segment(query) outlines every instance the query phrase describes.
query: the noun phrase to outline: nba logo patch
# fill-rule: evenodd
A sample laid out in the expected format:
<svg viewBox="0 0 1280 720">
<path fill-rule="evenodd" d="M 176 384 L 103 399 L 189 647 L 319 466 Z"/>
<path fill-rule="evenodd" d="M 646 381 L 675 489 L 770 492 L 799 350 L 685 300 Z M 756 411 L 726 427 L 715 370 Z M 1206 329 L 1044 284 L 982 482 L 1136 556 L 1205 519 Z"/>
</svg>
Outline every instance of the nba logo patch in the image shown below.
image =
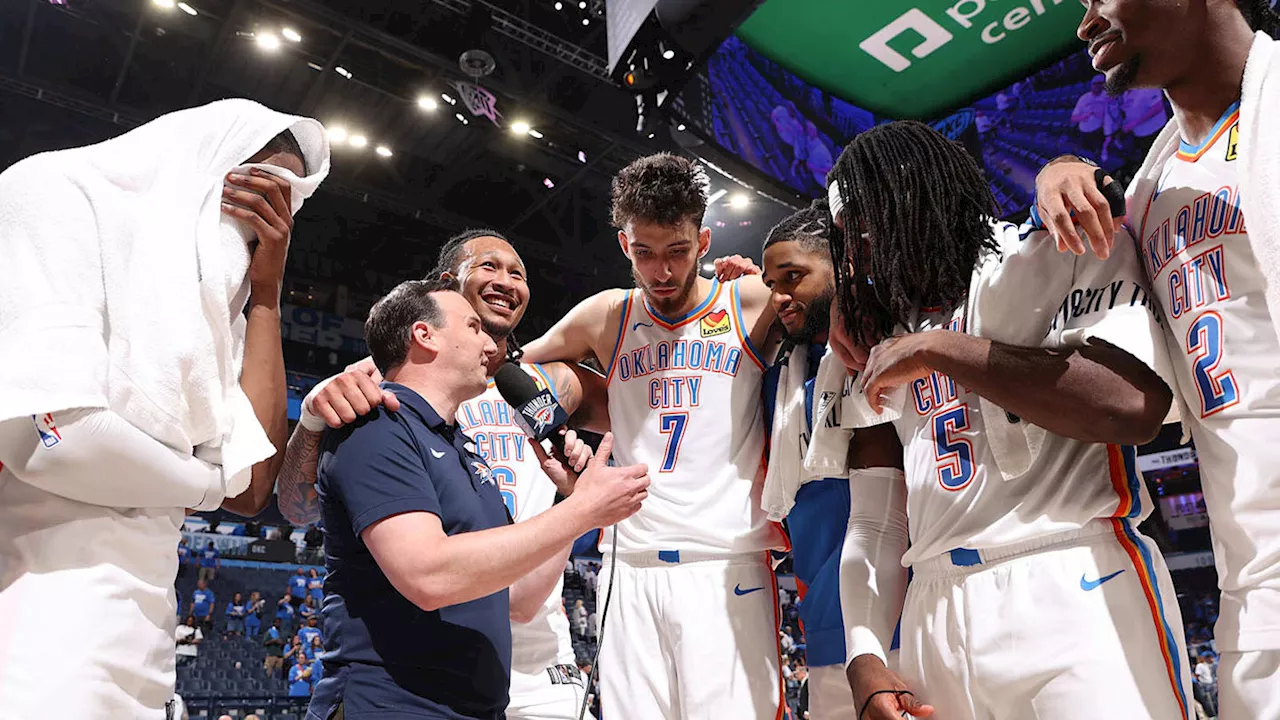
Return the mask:
<svg viewBox="0 0 1280 720">
<path fill-rule="evenodd" d="M 33 415 L 32 417 L 38 434 L 41 440 L 42 444 L 45 448 L 52 448 L 61 442 L 61 436 L 51 413 L 47 413 L 43 415 Z"/>
<path fill-rule="evenodd" d="M 726 310 L 722 309 L 713 313 L 709 313 L 701 318 L 700 323 L 700 335 L 704 338 L 716 336 L 723 334 L 728 333 L 730 329 L 730 321 L 729 316 Z"/>
</svg>

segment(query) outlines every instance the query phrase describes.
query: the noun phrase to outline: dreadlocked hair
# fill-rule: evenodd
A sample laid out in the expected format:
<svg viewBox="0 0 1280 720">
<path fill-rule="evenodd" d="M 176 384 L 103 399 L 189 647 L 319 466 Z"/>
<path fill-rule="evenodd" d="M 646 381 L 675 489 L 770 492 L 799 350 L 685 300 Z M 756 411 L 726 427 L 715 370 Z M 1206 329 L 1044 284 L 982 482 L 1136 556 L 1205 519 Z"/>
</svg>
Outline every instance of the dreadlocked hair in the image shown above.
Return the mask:
<svg viewBox="0 0 1280 720">
<path fill-rule="evenodd" d="M 450 238 L 440 250 L 435 268 L 430 273 L 430 278 L 438 279 L 443 288 L 461 292 L 461 267 L 468 256 L 466 246 L 471 240 L 481 237 L 494 237 L 514 246 L 510 239 L 500 232 L 489 228 L 474 228 L 464 230 Z M 507 360 L 518 363 L 524 352 L 512 332 L 507 337 Z"/>
<path fill-rule="evenodd" d="M 783 242 L 797 242 L 806 253 L 820 255 L 830 263 L 828 239 L 832 226 L 831 216 L 826 199 L 813 200 L 810 206 L 785 218 L 770 230 L 761 249 L 766 249 L 775 244 Z"/>
<path fill-rule="evenodd" d="M 990 224 L 995 215 L 996 201 L 976 162 L 962 147 L 923 123 L 902 121 L 877 126 L 857 136 L 842 152 L 827 178 L 838 185 L 843 231 L 833 226 L 829 236 L 838 297 L 851 337 L 869 346 L 892 333 L 895 326 L 908 324 L 916 308 L 937 307 L 948 313 L 964 302 L 976 264 L 983 249 L 998 251 Z"/>
<path fill-rule="evenodd" d="M 1236 0 L 1236 4 L 1248 23 L 1251 29 L 1263 32 L 1274 38 L 1280 39 L 1280 14 L 1273 8 L 1272 0 Z"/>
<path fill-rule="evenodd" d="M 707 206 L 709 181 L 704 170 L 697 164 L 686 158 L 666 153 L 659 153 L 637 159 L 618 172 L 611 183 L 612 223 L 621 230 L 636 219 L 663 226 L 673 226 L 685 221 L 691 221 L 700 229 Z"/>
</svg>

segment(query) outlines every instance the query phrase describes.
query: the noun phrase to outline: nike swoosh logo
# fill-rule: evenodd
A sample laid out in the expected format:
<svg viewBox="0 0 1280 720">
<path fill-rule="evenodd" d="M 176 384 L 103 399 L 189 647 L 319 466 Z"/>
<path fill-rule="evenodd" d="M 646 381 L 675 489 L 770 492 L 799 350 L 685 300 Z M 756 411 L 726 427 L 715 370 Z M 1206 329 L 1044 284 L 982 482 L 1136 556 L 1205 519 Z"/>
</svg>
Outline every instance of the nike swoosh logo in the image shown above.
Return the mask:
<svg viewBox="0 0 1280 720">
<path fill-rule="evenodd" d="M 434 449 L 430 449 L 430 453 L 434 458 L 439 459 L 443 458 L 446 453 L 438 451 Z"/>
<path fill-rule="evenodd" d="M 1080 588 L 1085 591 L 1090 591 L 1095 589 L 1104 583 L 1114 578 L 1124 572 L 1123 569 L 1093 581 L 1088 580 L 1083 574 L 1080 581 Z"/>
<path fill-rule="evenodd" d="M 633 325 L 633 332 L 637 330 L 641 327 L 653 327 L 653 323 L 649 322 L 638 322 Z"/>
<path fill-rule="evenodd" d="M 763 586 L 754 588 L 745 589 L 745 590 L 740 587 L 740 584 L 735 585 L 734 591 L 735 595 L 740 596 L 746 595 L 764 589 Z"/>
</svg>

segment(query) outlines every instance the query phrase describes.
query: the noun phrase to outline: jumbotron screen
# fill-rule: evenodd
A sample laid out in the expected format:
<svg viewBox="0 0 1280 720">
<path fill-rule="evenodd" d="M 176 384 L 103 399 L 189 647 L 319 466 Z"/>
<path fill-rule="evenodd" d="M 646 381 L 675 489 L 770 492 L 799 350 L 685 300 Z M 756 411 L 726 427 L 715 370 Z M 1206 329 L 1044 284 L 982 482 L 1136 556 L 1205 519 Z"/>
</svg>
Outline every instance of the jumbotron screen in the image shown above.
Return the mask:
<svg viewBox="0 0 1280 720">
<path fill-rule="evenodd" d="M 1024 212 L 1033 199 L 1035 174 L 1048 161 L 1064 152 L 1090 157 L 1109 170 L 1134 170 L 1171 113 L 1160 90 L 1136 89 L 1111 98 L 1103 89 L 1103 78 L 1093 70 L 1084 50 L 929 124 L 965 146 L 980 161 L 1004 216 Z M 843 146 L 863 130 L 891 120 L 845 102 L 805 82 L 732 35 L 688 84 L 673 107 L 698 135 L 803 196 L 815 197 L 825 194 L 825 178 Z"/>
</svg>

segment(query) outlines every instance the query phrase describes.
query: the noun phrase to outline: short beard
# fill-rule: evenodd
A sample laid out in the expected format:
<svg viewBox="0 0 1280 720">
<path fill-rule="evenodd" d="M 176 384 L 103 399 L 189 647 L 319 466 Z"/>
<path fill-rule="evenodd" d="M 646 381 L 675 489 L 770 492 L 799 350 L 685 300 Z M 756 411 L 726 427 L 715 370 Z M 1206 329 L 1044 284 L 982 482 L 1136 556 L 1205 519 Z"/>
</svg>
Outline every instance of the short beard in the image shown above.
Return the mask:
<svg viewBox="0 0 1280 720">
<path fill-rule="evenodd" d="M 794 344 L 811 344 L 816 337 L 829 331 L 830 319 L 830 308 L 834 298 L 834 288 L 829 288 L 807 304 L 805 320 L 800 329 L 793 333 L 784 330 L 784 336 Z"/>
<path fill-rule="evenodd" d="M 1140 57 L 1135 57 L 1117 66 L 1112 74 L 1107 76 L 1105 82 L 1105 90 L 1108 95 L 1114 97 L 1119 96 L 1133 87 L 1140 69 Z"/>
<path fill-rule="evenodd" d="M 661 314 L 669 316 L 686 302 L 696 288 L 696 282 L 698 274 L 698 266 L 696 262 L 692 267 L 683 284 L 683 290 L 676 295 L 666 298 L 653 297 L 648 291 L 648 287 L 639 273 L 632 267 L 633 282 L 645 293 L 646 300 L 653 308 Z"/>
</svg>

